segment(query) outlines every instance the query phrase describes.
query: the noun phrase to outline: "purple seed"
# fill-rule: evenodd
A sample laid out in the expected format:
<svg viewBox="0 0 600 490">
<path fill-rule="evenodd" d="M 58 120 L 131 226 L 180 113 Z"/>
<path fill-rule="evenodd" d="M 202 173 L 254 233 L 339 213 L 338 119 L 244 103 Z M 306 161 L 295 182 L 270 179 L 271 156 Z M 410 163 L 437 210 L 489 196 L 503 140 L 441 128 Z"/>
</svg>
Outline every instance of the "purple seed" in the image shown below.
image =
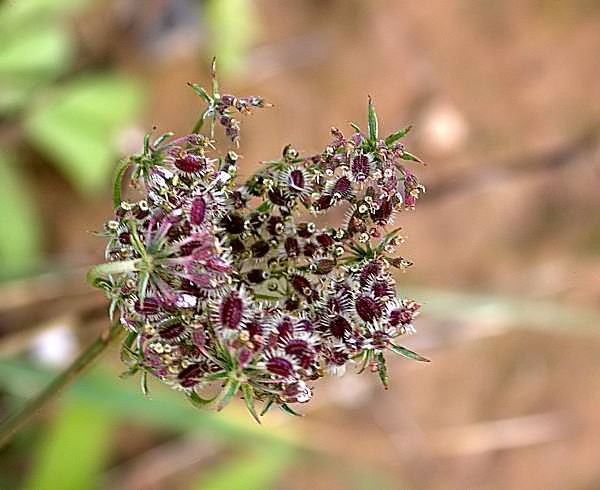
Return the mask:
<svg viewBox="0 0 600 490">
<path fill-rule="evenodd" d="M 351 170 L 353 175 L 357 181 L 364 181 L 368 177 L 370 168 L 369 167 L 369 163 L 368 158 L 364 155 L 359 155 L 354 158 L 351 166 Z"/>
<path fill-rule="evenodd" d="M 135 303 L 134 308 L 136 312 L 142 315 L 152 315 L 158 313 L 159 305 L 156 299 L 152 298 L 145 298 L 144 302 L 140 305 L 139 301 Z"/>
<path fill-rule="evenodd" d="M 304 295 L 307 295 L 306 290 L 311 288 L 310 282 L 304 277 L 299 275 L 294 275 L 290 277 L 290 282 L 293 288 Z"/>
<path fill-rule="evenodd" d="M 346 332 L 351 332 L 351 326 L 349 322 L 343 317 L 338 315 L 332 319 L 329 323 L 329 330 L 333 336 L 340 339 L 344 338 Z"/>
<path fill-rule="evenodd" d="M 330 235 L 324 233 L 316 236 L 317 241 L 322 247 L 327 248 L 333 245 L 334 241 Z"/>
<path fill-rule="evenodd" d="M 366 296 L 359 296 L 356 300 L 355 304 L 355 308 L 357 313 L 361 319 L 367 322 L 371 322 L 377 319 L 381 316 L 381 309 L 380 307 L 373 298 Z"/>
<path fill-rule="evenodd" d="M 303 191 L 305 187 L 305 178 L 303 173 L 301 170 L 295 169 L 290 172 L 289 179 L 289 185 L 292 190 L 297 191 Z"/>
<path fill-rule="evenodd" d="M 361 271 L 359 279 L 360 284 L 363 288 L 366 286 L 371 277 L 378 275 L 382 270 L 381 264 L 375 261 L 371 261 L 365 265 Z"/>
<path fill-rule="evenodd" d="M 277 375 L 286 377 L 293 375 L 293 367 L 292 363 L 288 360 L 284 358 L 279 357 L 275 357 L 266 362 L 266 369 L 270 372 Z"/>
<path fill-rule="evenodd" d="M 176 323 L 160 327 L 158 334 L 162 338 L 166 340 L 172 340 L 176 339 L 185 332 L 185 326 L 180 323 Z"/>
<path fill-rule="evenodd" d="M 349 178 L 345 176 L 341 176 L 336 182 L 333 187 L 332 192 L 334 194 L 339 194 L 343 197 L 347 195 L 351 188 L 351 183 Z"/>
<path fill-rule="evenodd" d="M 193 200 L 191 210 L 191 222 L 196 225 L 200 226 L 204 223 L 206 215 L 206 202 L 203 197 L 198 197 Z"/>
<path fill-rule="evenodd" d="M 270 246 L 269 245 L 266 241 L 262 240 L 261 241 L 255 242 L 250 248 L 253 257 L 257 258 L 261 258 L 268 254 L 270 250 Z"/>
<path fill-rule="evenodd" d="M 300 251 L 300 247 L 298 242 L 299 241 L 292 237 L 288 237 L 285 241 L 284 243 L 284 247 L 287 253 L 290 257 L 296 257 L 298 256 Z"/>
<path fill-rule="evenodd" d="M 196 173 L 200 171 L 203 166 L 205 162 L 204 158 L 188 154 L 180 158 L 177 158 L 174 163 L 175 167 L 181 171 L 187 173 Z"/>
<path fill-rule="evenodd" d="M 232 292 L 224 297 L 220 306 L 219 318 L 222 328 L 235 329 L 240 325 L 244 308 L 244 305 L 242 300 L 237 292 Z"/>
</svg>

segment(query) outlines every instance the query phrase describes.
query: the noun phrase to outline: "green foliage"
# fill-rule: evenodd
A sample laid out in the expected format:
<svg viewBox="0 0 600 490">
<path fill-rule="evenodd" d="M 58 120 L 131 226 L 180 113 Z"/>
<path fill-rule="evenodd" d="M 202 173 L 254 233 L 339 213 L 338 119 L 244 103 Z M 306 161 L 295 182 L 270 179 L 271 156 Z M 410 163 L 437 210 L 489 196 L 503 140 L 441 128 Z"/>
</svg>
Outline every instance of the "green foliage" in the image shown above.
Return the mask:
<svg viewBox="0 0 600 490">
<path fill-rule="evenodd" d="M 142 98 L 140 86 L 133 80 L 115 75 L 89 75 L 63 86 L 36 108 L 27 118 L 25 127 L 28 136 L 38 149 L 50 157 L 60 171 L 64 173 L 82 194 L 96 193 L 105 188 L 113 171 L 115 154 L 113 145 L 117 130 L 131 120 L 141 108 Z"/>
<path fill-rule="evenodd" d="M 210 51 L 215 54 L 219 62 L 221 70 L 226 73 L 236 72 L 241 68 L 247 51 L 255 37 L 257 30 L 257 21 L 251 0 L 208 0 L 206 4 L 206 15 L 209 32 Z"/>
<path fill-rule="evenodd" d="M 70 402 L 64 405 L 43 437 L 37 453 L 34 457 L 33 469 L 24 488 L 28 490 L 47 489 L 75 490 L 96 488 L 98 476 L 105 466 L 110 449 L 111 434 L 114 423 L 113 417 L 107 411 L 99 410 L 86 404 Z"/>
<path fill-rule="evenodd" d="M 294 460 L 295 452 L 289 448 L 284 448 L 267 445 L 256 448 L 252 451 L 222 465 L 218 466 L 202 476 L 192 488 L 200 490 L 262 490 L 273 488 L 286 469 Z"/>
<path fill-rule="evenodd" d="M 67 69 L 72 60 L 75 49 L 74 42 L 61 22 L 66 13 L 86 3 L 90 0 L 27 0 L 25 1 L 7 1 L 0 4 L 0 42 L 2 46 L 0 53 L 0 115 L 11 114 L 25 106 L 34 90 L 49 83 Z"/>
<path fill-rule="evenodd" d="M 26 181 L 19 168 L 9 156 L 0 152 L 0 180 L 2 187 L 0 194 L 0 277 L 10 275 L 15 271 L 32 266 L 40 259 L 39 241 L 41 233 L 39 220 L 36 213 Z"/>
</svg>

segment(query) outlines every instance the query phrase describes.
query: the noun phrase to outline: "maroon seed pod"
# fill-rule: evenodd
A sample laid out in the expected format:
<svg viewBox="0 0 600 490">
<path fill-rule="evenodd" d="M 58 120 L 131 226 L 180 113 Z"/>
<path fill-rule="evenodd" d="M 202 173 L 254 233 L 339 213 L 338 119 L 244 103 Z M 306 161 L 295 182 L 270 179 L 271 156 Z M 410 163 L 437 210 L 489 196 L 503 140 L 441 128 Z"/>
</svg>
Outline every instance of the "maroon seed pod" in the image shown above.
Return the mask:
<svg viewBox="0 0 600 490">
<path fill-rule="evenodd" d="M 122 231 L 118 236 L 118 238 L 119 242 L 125 245 L 126 245 L 130 244 L 131 240 L 131 236 L 129 232 L 127 231 Z"/>
<path fill-rule="evenodd" d="M 205 158 L 193 155 L 187 154 L 182 157 L 175 159 L 174 164 L 176 168 L 183 172 L 188 173 L 196 173 L 200 171 L 203 167 L 205 163 Z"/>
<path fill-rule="evenodd" d="M 368 177 L 370 168 L 368 158 L 364 155 L 359 155 L 354 158 L 351 166 L 351 170 L 354 177 L 357 181 L 364 181 Z"/>
<path fill-rule="evenodd" d="M 267 225 L 267 231 L 273 236 L 281 234 L 284 228 L 283 219 L 279 216 L 273 216 L 268 219 Z"/>
<path fill-rule="evenodd" d="M 340 366 L 344 365 L 348 360 L 350 356 L 345 352 L 337 349 L 330 351 L 328 357 L 328 361 L 333 364 Z"/>
<path fill-rule="evenodd" d="M 329 330 L 332 335 L 339 339 L 344 339 L 346 332 L 350 332 L 352 328 L 350 323 L 341 315 L 336 316 L 329 322 L 328 327 Z"/>
<path fill-rule="evenodd" d="M 270 250 L 270 246 L 265 240 L 261 240 L 252 244 L 250 248 L 253 257 L 257 258 L 261 258 L 268 254 Z"/>
<path fill-rule="evenodd" d="M 237 100 L 236 96 L 226 94 L 225 95 L 221 95 L 220 100 L 221 103 L 226 107 L 234 106 L 236 104 Z"/>
<path fill-rule="evenodd" d="M 302 367 L 307 368 L 311 364 L 314 359 L 313 353 L 310 347 L 306 341 L 301 339 L 290 339 L 286 344 L 284 350 L 287 354 L 293 356 L 300 361 Z"/>
<path fill-rule="evenodd" d="M 313 257 L 317 250 L 317 249 L 316 245 L 311 242 L 309 242 L 304 245 L 303 249 L 303 253 L 306 257 L 310 258 Z"/>
<path fill-rule="evenodd" d="M 159 304 L 156 299 L 148 297 L 144 301 L 141 305 L 139 301 L 135 302 L 134 308 L 137 313 L 144 316 L 157 314 L 159 309 Z"/>
<path fill-rule="evenodd" d="M 328 194 L 322 194 L 317 200 L 314 206 L 317 210 L 324 210 L 330 208 L 332 204 L 332 196 Z"/>
<path fill-rule="evenodd" d="M 203 224 L 205 220 L 206 214 L 206 200 L 202 197 L 198 197 L 193 200 L 191 208 L 191 222 L 196 225 L 199 226 Z"/>
<path fill-rule="evenodd" d="M 290 312 L 295 311 L 299 308 L 300 304 L 298 298 L 294 297 L 287 299 L 284 304 L 284 308 L 285 310 Z"/>
<path fill-rule="evenodd" d="M 332 194 L 338 194 L 343 197 L 347 196 L 351 189 L 352 185 L 350 180 L 347 176 L 342 176 L 337 180 L 332 189 Z"/>
<path fill-rule="evenodd" d="M 196 249 L 202 247 L 205 243 L 197 240 L 193 240 L 182 245 L 179 248 L 182 256 L 188 256 L 192 254 Z"/>
<path fill-rule="evenodd" d="M 290 172 L 288 182 L 290 189 L 294 191 L 301 192 L 305 190 L 305 179 L 304 175 L 302 171 L 297 169 L 295 169 Z"/>
<path fill-rule="evenodd" d="M 288 377 L 293 375 L 294 371 L 292 363 L 288 360 L 284 358 L 280 357 L 275 357 L 267 361 L 266 366 L 267 371 L 282 377 Z"/>
<path fill-rule="evenodd" d="M 281 319 L 275 326 L 275 331 L 278 338 L 279 339 L 292 336 L 293 330 L 293 324 L 292 319 L 286 316 Z"/>
<path fill-rule="evenodd" d="M 276 189 L 269 190 L 268 195 L 270 201 L 274 204 L 279 206 L 283 206 L 287 205 L 287 201 L 286 197 L 283 192 L 278 188 L 274 188 Z"/>
<path fill-rule="evenodd" d="M 308 223 L 301 223 L 296 226 L 297 234 L 302 238 L 310 238 L 312 235 L 314 230 L 314 226 L 313 224 L 311 228 Z"/>
<path fill-rule="evenodd" d="M 307 290 L 311 290 L 311 285 L 309 281 L 304 277 L 296 274 L 291 276 L 290 281 L 293 288 L 297 291 L 306 296 L 307 296 L 311 293 L 307 293 Z"/>
<path fill-rule="evenodd" d="M 390 199 L 386 199 L 375 212 L 372 216 L 375 223 L 382 226 L 388 223 L 388 221 L 392 214 L 393 210 L 393 205 Z"/>
<path fill-rule="evenodd" d="M 248 272 L 246 278 L 247 276 L 248 281 L 254 284 L 258 284 L 263 282 L 267 279 L 268 275 L 264 270 L 260 269 L 256 268 L 258 269 L 253 269 Z"/>
<path fill-rule="evenodd" d="M 299 255 L 300 251 L 300 247 L 298 242 L 299 241 L 292 237 L 287 237 L 284 243 L 284 247 L 288 256 L 292 257 L 296 257 Z"/>
<path fill-rule="evenodd" d="M 333 270 L 336 264 L 334 260 L 328 259 L 321 259 L 316 263 L 316 267 L 315 268 L 314 273 L 318 275 L 323 275 L 327 274 Z"/>
<path fill-rule="evenodd" d="M 202 328 L 197 328 L 193 330 L 191 338 L 194 345 L 198 347 L 204 347 L 206 343 L 206 336 Z"/>
<path fill-rule="evenodd" d="M 183 387 L 188 388 L 193 386 L 198 383 L 204 372 L 203 366 L 199 363 L 195 363 L 188 366 L 182 370 L 178 374 L 178 379 L 181 380 L 180 383 Z"/>
<path fill-rule="evenodd" d="M 229 241 L 229 248 L 230 246 L 233 254 L 238 255 L 242 254 L 246 249 L 244 244 L 239 238 L 235 238 Z"/>
<path fill-rule="evenodd" d="M 235 213 L 233 213 L 226 216 L 221 220 L 221 224 L 225 230 L 229 233 L 234 234 L 240 234 L 244 232 L 244 223 L 245 221 L 243 217 Z"/>
<path fill-rule="evenodd" d="M 256 337 L 258 336 L 262 337 L 263 335 L 263 328 L 261 324 L 257 319 L 251 321 L 246 324 L 246 329 L 248 332 L 250 339 L 254 342 L 256 342 Z"/>
<path fill-rule="evenodd" d="M 359 296 L 355 302 L 355 307 L 356 311 L 360 318 L 366 322 L 371 322 L 377 319 L 381 316 L 381 308 L 373 298 L 366 296 Z"/>
<path fill-rule="evenodd" d="M 169 341 L 178 339 L 185 331 L 185 326 L 180 323 L 173 323 L 173 324 L 161 326 L 158 332 L 159 336 L 163 339 Z"/>
<path fill-rule="evenodd" d="M 388 282 L 383 280 L 379 280 L 374 282 L 371 286 L 371 290 L 373 294 L 376 298 L 380 298 L 386 296 L 390 296 L 393 292 L 393 291 Z"/>
<path fill-rule="evenodd" d="M 325 233 L 323 233 L 316 236 L 316 238 L 317 242 L 324 248 L 328 248 L 332 246 L 334 242 L 333 238 L 329 235 Z"/>
<path fill-rule="evenodd" d="M 224 297 L 220 305 L 219 318 L 220 323 L 223 328 L 234 329 L 238 328 L 241 322 L 244 309 L 243 301 L 237 292 L 231 292 Z"/>
<path fill-rule="evenodd" d="M 366 286 L 371 278 L 381 273 L 382 267 L 380 263 L 376 261 L 370 261 L 361 270 L 359 278 L 359 282 L 362 287 Z"/>
</svg>

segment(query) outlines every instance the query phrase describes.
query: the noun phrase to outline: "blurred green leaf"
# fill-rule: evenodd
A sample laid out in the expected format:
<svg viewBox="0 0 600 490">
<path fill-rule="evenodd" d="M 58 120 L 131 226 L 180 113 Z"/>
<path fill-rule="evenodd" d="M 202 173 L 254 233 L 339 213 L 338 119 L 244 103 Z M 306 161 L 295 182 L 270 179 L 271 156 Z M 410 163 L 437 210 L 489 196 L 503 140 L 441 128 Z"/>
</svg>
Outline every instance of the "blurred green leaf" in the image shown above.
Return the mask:
<svg viewBox="0 0 600 490">
<path fill-rule="evenodd" d="M 143 98 L 140 86 L 131 79 L 115 75 L 99 75 L 86 77 L 62 86 L 53 97 L 34 109 L 27 119 L 25 127 L 27 135 L 40 151 L 47 155 L 78 190 L 84 196 L 90 193 L 96 193 L 108 186 L 116 158 L 115 139 L 118 131 L 133 120 L 140 110 Z"/>
<path fill-rule="evenodd" d="M 34 265 L 40 258 L 40 250 L 41 228 L 39 218 L 36 213 L 31 193 L 17 163 L 6 154 L 0 152 L 0 181 L 1 185 L 0 202 L 0 276 L 7 276 Z"/>
<path fill-rule="evenodd" d="M 63 405 L 40 444 L 38 453 L 35 458 L 33 469 L 24 488 L 28 490 L 50 489 L 71 490 L 91 489 L 97 487 L 97 477 L 104 468 L 109 452 L 112 429 L 114 425 L 113 417 L 106 411 L 99 410 L 90 405 L 71 402 Z"/>
<path fill-rule="evenodd" d="M 27 0 L 25 1 L 5 1 L 0 6 L 0 81 L 0 115 L 13 113 L 25 105 L 35 89 L 53 80 L 67 69 L 72 60 L 75 48 L 74 40 L 62 22 L 69 12 L 86 4 L 90 0 Z"/>
<path fill-rule="evenodd" d="M 219 466 L 204 474 L 192 488 L 199 490 L 264 490 L 273 488 L 286 469 L 294 460 L 296 452 L 288 448 L 283 448 L 267 445 L 266 446 L 256 447 L 252 453 L 243 455 Z"/>
<path fill-rule="evenodd" d="M 35 23 L 46 22 L 54 19 L 59 15 L 63 15 L 87 4 L 92 0 L 4 0 L 0 6 L 0 32 L 6 32 L 6 29 L 15 28 L 18 26 L 22 26 L 26 23 Z"/>
<path fill-rule="evenodd" d="M 108 411 L 141 424 L 146 424 L 166 430 L 181 432 L 190 431 L 200 431 L 208 437 L 212 436 L 221 440 L 233 440 L 238 444 L 253 444 L 258 442 L 301 449 L 300 444 L 291 437 L 284 435 L 281 430 L 276 434 L 263 426 L 258 426 L 247 413 L 245 408 L 230 406 L 225 412 L 219 413 L 200 410 L 187 403 L 182 395 L 160 384 L 153 385 L 152 390 L 153 399 L 149 400 L 144 398 L 135 379 L 119 379 L 117 373 L 99 369 L 94 369 L 70 388 L 65 398 L 92 404 L 100 410 Z M 14 394 L 30 397 L 45 386 L 52 378 L 55 373 L 39 368 L 23 361 L 0 359 L 0 372 L 4 373 L 0 378 L 0 387 Z"/>
<path fill-rule="evenodd" d="M 33 25 L 16 31 L 5 31 L 0 37 L 0 42 L 3 46 L 0 50 L 0 114 L 5 114 L 16 110 L 26 104 L 34 89 L 52 80 L 66 69 L 71 60 L 74 48 L 71 39 L 65 30 L 58 26 L 44 25 Z"/>
<path fill-rule="evenodd" d="M 258 21 L 251 0 L 207 0 L 206 5 L 206 17 L 210 35 L 209 39 L 211 52 L 215 54 L 219 65 L 219 70 L 226 74 L 235 72 L 242 68 L 247 52 L 255 37 L 258 29 Z"/>
</svg>

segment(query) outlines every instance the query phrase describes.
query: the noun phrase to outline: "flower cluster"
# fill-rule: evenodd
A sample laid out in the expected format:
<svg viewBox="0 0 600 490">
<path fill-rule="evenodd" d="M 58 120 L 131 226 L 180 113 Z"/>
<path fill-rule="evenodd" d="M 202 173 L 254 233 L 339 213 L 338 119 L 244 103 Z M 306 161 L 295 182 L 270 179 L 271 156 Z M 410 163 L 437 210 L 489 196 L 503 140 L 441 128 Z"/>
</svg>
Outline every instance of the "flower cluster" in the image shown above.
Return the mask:
<svg viewBox="0 0 600 490">
<path fill-rule="evenodd" d="M 425 358 L 395 343 L 398 337 L 414 331 L 413 322 L 420 304 L 398 297 L 392 268 L 404 269 L 412 263 L 393 254 L 402 240 L 397 230 L 387 231 L 399 212 L 412 209 L 424 189 L 404 163 L 420 161 L 399 142 L 410 128 L 380 139 L 373 104 L 369 99 L 368 129 L 364 134 L 355 124 L 349 137 L 333 127 L 331 143 L 320 153 L 305 157 L 287 145 L 280 159 L 262 162 L 260 170 L 240 186 L 236 178 L 238 154 L 231 150 L 219 155 L 214 146 L 213 131 L 219 123 L 230 140 L 237 145 L 241 126 L 235 115 L 268 105 L 259 97 L 238 97 L 220 94 L 213 74 L 212 95 L 197 85 L 191 86 L 209 105 L 191 134 L 177 138 L 167 133 L 152 142 L 147 134 L 143 152 L 126 159 L 118 169 L 114 192 L 115 217 L 105 225 L 107 263 L 94 269 L 93 284 L 104 289 L 111 300 L 110 312 L 127 331 L 121 354 L 131 373 L 141 371 L 144 390 L 148 374 L 182 391 L 194 404 L 222 409 L 239 391 L 257 421 L 256 401 L 264 405 L 263 413 L 274 404 L 292 413 L 289 403 L 310 401 L 314 381 L 329 374 L 341 374 L 350 363 L 377 373 L 387 388 L 385 353 L 389 351 L 418 361 Z M 338 207 L 346 216 L 338 226 L 316 224 L 328 222 L 319 216 L 336 217 Z M 124 199 L 120 189 L 125 179 L 138 199 Z M 205 120 L 212 122 L 209 136 L 200 132 Z"/>
</svg>

